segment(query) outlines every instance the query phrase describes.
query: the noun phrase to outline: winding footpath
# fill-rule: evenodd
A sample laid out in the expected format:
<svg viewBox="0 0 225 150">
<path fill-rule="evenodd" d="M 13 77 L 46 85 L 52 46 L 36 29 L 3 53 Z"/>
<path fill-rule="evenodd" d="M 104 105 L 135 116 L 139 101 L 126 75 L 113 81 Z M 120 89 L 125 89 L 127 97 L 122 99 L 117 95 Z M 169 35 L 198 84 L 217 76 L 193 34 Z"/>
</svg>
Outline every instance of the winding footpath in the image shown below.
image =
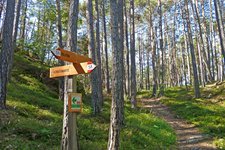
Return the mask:
<svg viewBox="0 0 225 150">
<path fill-rule="evenodd" d="M 200 132 L 199 129 L 192 124 L 187 123 L 185 120 L 181 119 L 170 111 L 168 107 L 160 103 L 160 98 L 155 98 L 157 99 L 141 99 L 142 107 L 146 109 L 150 109 L 151 113 L 161 118 L 162 118 L 171 125 L 175 132 L 177 136 L 177 149 L 182 150 L 216 150 L 215 146 L 213 146 L 212 141 L 212 139 L 207 135 Z"/>
</svg>

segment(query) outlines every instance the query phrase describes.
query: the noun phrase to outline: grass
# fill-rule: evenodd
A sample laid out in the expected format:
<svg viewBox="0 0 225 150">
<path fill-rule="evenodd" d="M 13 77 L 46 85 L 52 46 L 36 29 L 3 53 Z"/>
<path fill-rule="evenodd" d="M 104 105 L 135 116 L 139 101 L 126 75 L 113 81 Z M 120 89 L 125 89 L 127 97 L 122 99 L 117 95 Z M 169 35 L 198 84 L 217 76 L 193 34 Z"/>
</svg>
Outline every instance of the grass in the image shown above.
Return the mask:
<svg viewBox="0 0 225 150">
<path fill-rule="evenodd" d="M 40 82 L 41 78 L 36 77 L 41 73 L 46 73 L 48 68 L 42 67 L 38 64 L 33 62 L 32 63 L 26 59 L 20 56 L 16 55 L 15 60 L 16 67 L 14 67 L 12 74 L 12 80 L 8 86 L 7 103 L 8 110 L 0 112 L 0 149 L 49 149 L 50 145 L 52 149 L 58 149 L 60 141 L 62 119 L 63 103 L 57 99 L 57 93 L 55 92 L 44 84 Z"/>
<path fill-rule="evenodd" d="M 32 62 L 22 56 L 16 55 L 15 58 L 15 66 L 12 73 L 12 80 L 8 86 L 7 103 L 8 110 L 4 111 L 0 111 L 0 149 L 18 149 L 31 150 L 40 149 L 47 150 L 51 149 L 55 150 L 60 149 L 60 145 L 62 126 L 63 102 L 57 99 L 56 87 L 57 87 L 56 81 L 48 79 L 48 67 L 40 65 L 38 62 Z M 176 137 L 174 132 L 171 127 L 162 120 L 152 115 L 147 110 L 138 109 L 134 110 L 130 108 L 130 105 L 126 101 L 125 110 L 125 124 L 121 130 L 120 143 L 121 141 L 120 149 L 125 150 L 130 150 L 143 149 L 141 150 L 168 149 L 174 147 L 176 144 Z M 105 97 L 104 106 L 101 114 L 97 116 L 93 116 L 91 113 L 91 100 L 90 95 L 84 95 L 83 98 L 84 105 L 82 113 L 78 115 L 77 123 L 78 125 L 79 145 L 81 150 L 103 150 L 107 148 L 108 134 L 110 118 L 110 112 L 111 98 Z"/>
<path fill-rule="evenodd" d="M 125 124 L 121 131 L 120 142 L 121 142 L 120 149 L 123 150 L 133 150 L 142 149 L 144 150 L 167 149 L 175 147 L 176 141 L 176 137 L 174 132 L 170 126 L 164 121 L 152 115 L 147 111 L 139 109 L 135 110 L 131 109 L 129 104 L 125 104 Z M 79 128 L 80 142 L 81 150 L 87 150 L 85 149 L 92 150 L 103 150 L 107 148 L 108 132 L 110 112 L 110 104 L 111 102 L 109 98 L 104 100 L 104 108 L 102 112 L 99 116 L 93 116 L 86 110 L 90 110 L 90 105 L 85 104 L 84 108 L 84 112 L 80 115 L 78 120 L 80 120 L 78 123 Z"/>
<path fill-rule="evenodd" d="M 208 134 L 212 136 L 214 138 L 214 142 L 220 150 L 221 149 L 225 149 L 225 93 L 225 83 L 218 85 L 214 84 L 210 85 L 208 85 L 204 88 L 201 89 L 201 98 L 197 99 L 193 98 L 194 92 L 193 94 L 193 89 L 189 91 L 186 91 L 185 88 L 181 87 L 177 87 L 166 89 L 165 93 L 165 97 L 162 98 L 162 102 L 167 105 L 180 117 L 185 119 L 199 127 L 203 132 Z"/>
</svg>

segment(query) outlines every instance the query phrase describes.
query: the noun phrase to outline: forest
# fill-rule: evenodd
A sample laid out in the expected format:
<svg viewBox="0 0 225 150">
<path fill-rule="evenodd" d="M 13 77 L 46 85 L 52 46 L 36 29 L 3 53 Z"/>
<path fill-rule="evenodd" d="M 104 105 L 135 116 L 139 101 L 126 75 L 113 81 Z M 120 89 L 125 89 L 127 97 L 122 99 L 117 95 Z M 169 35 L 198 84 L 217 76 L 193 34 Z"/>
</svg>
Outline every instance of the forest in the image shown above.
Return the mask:
<svg viewBox="0 0 225 150">
<path fill-rule="evenodd" d="M 128 150 L 144 149 L 148 150 L 169 149 L 204 149 L 208 150 L 217 149 L 225 149 L 225 0 L 219 0 L 66 0 L 0 0 L 0 149 L 29 149 L 100 150 L 104 149 L 113 150 L 121 149 Z"/>
</svg>

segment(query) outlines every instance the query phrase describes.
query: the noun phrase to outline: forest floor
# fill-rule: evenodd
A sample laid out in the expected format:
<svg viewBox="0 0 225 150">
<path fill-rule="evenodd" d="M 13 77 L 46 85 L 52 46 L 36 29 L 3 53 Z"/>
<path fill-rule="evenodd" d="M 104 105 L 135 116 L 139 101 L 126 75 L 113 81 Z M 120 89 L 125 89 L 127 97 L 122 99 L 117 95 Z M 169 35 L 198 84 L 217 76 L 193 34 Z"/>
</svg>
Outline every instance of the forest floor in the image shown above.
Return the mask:
<svg viewBox="0 0 225 150">
<path fill-rule="evenodd" d="M 212 150 L 217 148 L 212 144 L 213 142 L 212 138 L 207 134 L 202 133 L 195 125 L 188 123 L 183 119 L 180 118 L 171 111 L 169 107 L 161 103 L 159 98 L 150 99 L 146 98 L 142 98 L 141 101 L 142 107 L 145 108 L 150 109 L 150 112 L 155 115 L 161 118 L 162 118 L 171 125 L 175 132 L 177 136 L 177 143 L 178 149 L 187 150 Z"/>
</svg>

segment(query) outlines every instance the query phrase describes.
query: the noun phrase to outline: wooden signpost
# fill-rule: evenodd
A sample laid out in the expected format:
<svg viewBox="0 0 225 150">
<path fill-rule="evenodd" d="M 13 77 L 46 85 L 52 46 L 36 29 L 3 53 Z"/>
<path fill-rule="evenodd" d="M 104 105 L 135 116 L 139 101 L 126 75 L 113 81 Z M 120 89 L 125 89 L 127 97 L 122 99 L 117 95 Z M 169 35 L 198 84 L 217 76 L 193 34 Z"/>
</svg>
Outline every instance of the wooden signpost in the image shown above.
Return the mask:
<svg viewBox="0 0 225 150">
<path fill-rule="evenodd" d="M 50 78 L 54 78 L 59 77 L 68 76 L 82 74 L 87 74 L 92 72 L 96 67 L 96 65 L 92 63 L 92 59 L 88 57 L 81 55 L 77 54 L 77 53 L 62 49 L 63 48 L 58 48 L 54 51 L 52 51 L 52 53 L 56 58 L 61 60 L 66 61 L 73 63 L 74 64 L 69 65 L 61 66 L 50 68 Z M 70 97 L 72 97 L 75 95 L 70 93 L 69 94 L 68 96 L 69 100 L 69 104 L 71 108 L 68 110 L 71 110 L 71 112 L 79 112 L 81 111 L 81 107 L 79 111 L 73 111 L 76 110 L 72 108 Z M 75 97 L 79 95 L 78 93 L 77 93 Z M 80 104 L 81 102 L 81 95 L 80 97 Z"/>
<path fill-rule="evenodd" d="M 96 67 L 96 65 L 92 63 L 92 59 L 82 55 L 69 51 L 65 50 L 61 48 L 57 48 L 54 52 L 53 50 L 52 53 L 57 59 L 64 61 L 70 62 L 71 64 L 69 65 L 61 66 L 50 68 L 50 78 L 53 78 L 66 76 L 70 76 L 82 74 L 87 74 L 92 72 Z M 68 128 L 69 132 L 68 135 L 68 139 L 69 149 L 78 149 L 77 145 L 76 128 L 76 113 L 81 112 L 82 110 L 82 94 L 78 93 L 72 93 L 73 90 L 69 92 L 69 91 L 71 87 L 69 86 L 68 90 L 67 88 L 67 93 L 68 101 L 64 102 L 64 111 L 66 107 L 66 103 L 68 102 L 68 112 L 69 110 L 68 117 Z M 70 79 L 69 78 L 68 83 L 72 81 L 74 81 Z"/>
</svg>

